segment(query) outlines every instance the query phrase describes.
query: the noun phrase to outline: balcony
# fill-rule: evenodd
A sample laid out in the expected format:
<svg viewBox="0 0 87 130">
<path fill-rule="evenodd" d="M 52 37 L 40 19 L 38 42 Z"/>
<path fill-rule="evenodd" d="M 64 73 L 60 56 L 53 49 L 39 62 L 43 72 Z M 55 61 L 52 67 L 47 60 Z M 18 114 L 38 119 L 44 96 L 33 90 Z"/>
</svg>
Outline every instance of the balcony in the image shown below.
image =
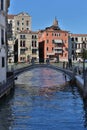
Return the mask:
<svg viewBox="0 0 87 130">
<path fill-rule="evenodd" d="M 57 54 L 62 54 L 63 53 L 63 49 L 61 48 L 56 48 L 58 49 L 54 49 L 54 53 Z"/>
<path fill-rule="evenodd" d="M 58 50 L 60 51 L 54 51 L 56 55 L 57 54 L 62 54 L 62 50 Z"/>
<path fill-rule="evenodd" d="M 76 49 L 76 53 L 82 53 L 82 49 Z"/>
<path fill-rule="evenodd" d="M 54 47 L 54 50 L 58 49 L 56 50 L 62 50 L 62 47 Z"/>
<path fill-rule="evenodd" d="M 20 46 L 20 49 L 23 50 L 27 51 L 29 49 L 26 47 Z"/>
<path fill-rule="evenodd" d="M 53 52 L 51 53 L 47 53 L 48 56 L 52 55 L 51 56 L 56 54 Z"/>
<path fill-rule="evenodd" d="M 54 44 L 63 44 L 63 41 L 60 39 L 55 39 L 54 42 Z"/>
<path fill-rule="evenodd" d="M 33 47 L 32 45 L 32 49 L 34 49 L 38 50 L 38 47 Z"/>
</svg>

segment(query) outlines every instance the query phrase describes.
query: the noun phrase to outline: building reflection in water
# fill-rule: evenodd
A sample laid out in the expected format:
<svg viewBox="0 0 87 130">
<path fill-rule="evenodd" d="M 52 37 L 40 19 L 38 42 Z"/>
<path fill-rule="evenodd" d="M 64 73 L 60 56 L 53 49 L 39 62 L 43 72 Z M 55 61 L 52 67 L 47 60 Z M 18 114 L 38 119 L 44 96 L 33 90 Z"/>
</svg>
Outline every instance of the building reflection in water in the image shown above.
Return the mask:
<svg viewBox="0 0 87 130">
<path fill-rule="evenodd" d="M 83 117 L 84 123 L 84 127 L 87 127 L 87 99 L 86 99 L 84 100 L 83 101 L 83 107 L 84 113 Z"/>
<path fill-rule="evenodd" d="M 50 129 L 56 126 L 56 129 L 60 129 L 62 128 L 64 129 L 66 125 L 75 130 L 79 129 L 81 126 L 81 130 L 85 130 L 84 129 L 85 126 L 87 129 L 87 101 L 83 101 L 80 96 L 75 86 L 70 86 L 69 84 L 65 85 L 65 78 L 63 73 L 57 72 L 53 70 L 43 68 L 40 69 L 38 68 L 20 75 L 17 81 L 16 82 L 15 91 L 12 97 L 11 97 L 6 100 L 2 100 L 2 104 L 0 106 L 0 130 L 27 130 L 27 128 L 39 130 L 39 126 L 40 126 L 42 130 L 46 129 L 45 126 L 49 129 Z M 41 116 L 41 112 L 42 114 L 44 116 Z M 58 115 L 58 116 L 55 115 L 59 114 Z M 57 122 L 54 121 L 56 120 Z M 42 122 L 42 127 L 41 125 Z"/>
</svg>

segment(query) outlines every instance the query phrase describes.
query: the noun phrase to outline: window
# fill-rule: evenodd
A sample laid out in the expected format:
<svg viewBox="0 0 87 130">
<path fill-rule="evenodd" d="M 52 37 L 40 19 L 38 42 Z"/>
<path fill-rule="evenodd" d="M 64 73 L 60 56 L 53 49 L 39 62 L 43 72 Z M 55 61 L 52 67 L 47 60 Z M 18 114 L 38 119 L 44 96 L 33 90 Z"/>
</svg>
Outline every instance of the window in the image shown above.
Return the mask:
<svg viewBox="0 0 87 130">
<path fill-rule="evenodd" d="M 29 30 L 29 28 L 25 28 L 28 30 Z"/>
<path fill-rule="evenodd" d="M 23 39 L 25 39 L 25 35 L 22 35 Z"/>
<path fill-rule="evenodd" d="M 34 49 L 32 49 L 32 54 L 36 54 L 36 50 Z"/>
<path fill-rule="evenodd" d="M 52 43 L 54 43 L 54 40 L 52 40 Z"/>
<path fill-rule="evenodd" d="M 32 40 L 32 46 L 33 48 L 33 43 L 34 43 Z"/>
<path fill-rule="evenodd" d="M 71 41 L 74 41 L 74 38 L 72 36 Z"/>
<path fill-rule="evenodd" d="M 18 26 L 17 29 L 18 30 L 19 30 Z"/>
<path fill-rule="evenodd" d="M 25 57 L 20 57 L 20 61 L 25 62 Z"/>
<path fill-rule="evenodd" d="M 25 41 L 23 41 L 23 47 L 25 47 Z"/>
<path fill-rule="evenodd" d="M 25 54 L 25 49 L 20 49 L 20 54 Z"/>
<path fill-rule="evenodd" d="M 48 32 L 46 35 L 48 36 Z"/>
<path fill-rule="evenodd" d="M 27 19 L 26 24 L 26 26 L 29 26 L 29 21 Z"/>
<path fill-rule="evenodd" d="M 37 50 L 36 49 L 32 49 L 32 54 L 37 54 Z"/>
<path fill-rule="evenodd" d="M 20 43 L 20 47 L 25 47 L 25 41 L 22 41 L 21 39 Z"/>
<path fill-rule="evenodd" d="M 49 40 L 47 38 L 47 43 L 49 43 Z"/>
<path fill-rule="evenodd" d="M 52 48 L 52 52 L 54 50 L 53 46 Z"/>
<path fill-rule="evenodd" d="M 12 24 L 12 20 L 10 20 L 10 24 Z"/>
<path fill-rule="evenodd" d="M 4 0 L 1 0 L 1 10 L 4 10 Z"/>
<path fill-rule="evenodd" d="M 65 57 L 67 57 L 67 53 L 65 53 Z"/>
<path fill-rule="evenodd" d="M 80 49 L 80 44 L 78 44 L 78 49 Z"/>
<path fill-rule="evenodd" d="M 75 44 L 75 49 L 77 49 L 77 44 Z"/>
<path fill-rule="evenodd" d="M 4 43 L 4 31 L 5 30 L 1 29 L 1 40 L 2 46 Z"/>
<path fill-rule="evenodd" d="M 83 41 L 83 37 L 82 36 L 81 41 Z"/>
<path fill-rule="evenodd" d="M 37 38 L 36 34 L 35 36 L 35 40 Z"/>
<path fill-rule="evenodd" d="M 34 35 L 32 35 L 32 40 L 34 37 Z"/>
<path fill-rule="evenodd" d="M 57 36 L 60 36 L 60 33 L 57 33 Z"/>
<path fill-rule="evenodd" d="M 25 35 L 20 35 L 20 39 L 25 39 L 26 38 Z"/>
<path fill-rule="evenodd" d="M 36 45 L 37 41 L 35 41 L 35 48 L 37 44 Z"/>
<path fill-rule="evenodd" d="M 78 42 L 78 38 L 76 36 L 75 40 Z"/>
<path fill-rule="evenodd" d="M 22 47 L 22 41 L 20 41 L 20 47 Z"/>
<path fill-rule="evenodd" d="M 5 59 L 6 58 L 2 57 L 2 67 L 6 66 L 5 65 Z"/>
<path fill-rule="evenodd" d="M 20 23 L 19 22 L 18 20 L 17 23 L 18 27 Z"/>
<path fill-rule="evenodd" d="M 20 35 L 20 39 L 22 39 L 22 35 Z"/>
<path fill-rule="evenodd" d="M 47 50 L 48 52 L 48 48 L 47 46 Z"/>
</svg>

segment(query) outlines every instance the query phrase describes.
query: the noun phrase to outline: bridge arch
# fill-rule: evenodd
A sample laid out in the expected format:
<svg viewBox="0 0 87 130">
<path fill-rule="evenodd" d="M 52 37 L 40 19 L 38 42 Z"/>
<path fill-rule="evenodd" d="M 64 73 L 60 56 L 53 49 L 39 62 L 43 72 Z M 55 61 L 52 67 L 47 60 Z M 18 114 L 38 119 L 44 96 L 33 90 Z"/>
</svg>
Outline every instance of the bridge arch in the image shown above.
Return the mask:
<svg viewBox="0 0 87 130">
<path fill-rule="evenodd" d="M 25 72 L 29 71 L 33 69 L 42 67 L 43 68 L 48 68 L 58 71 L 62 72 L 69 76 L 71 80 L 73 77 L 73 72 L 69 70 L 64 69 L 60 67 L 54 66 L 56 65 L 44 64 L 33 64 L 35 65 L 30 65 L 26 67 L 18 69 L 14 71 L 14 76 L 16 77 Z"/>
</svg>

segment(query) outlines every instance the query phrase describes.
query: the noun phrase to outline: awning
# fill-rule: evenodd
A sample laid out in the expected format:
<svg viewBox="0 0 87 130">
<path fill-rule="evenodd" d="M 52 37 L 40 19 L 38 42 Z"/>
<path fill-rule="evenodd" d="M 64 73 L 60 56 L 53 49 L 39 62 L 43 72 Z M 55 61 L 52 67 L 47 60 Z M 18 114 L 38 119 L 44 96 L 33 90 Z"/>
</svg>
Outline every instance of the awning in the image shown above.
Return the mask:
<svg viewBox="0 0 87 130">
<path fill-rule="evenodd" d="M 62 43 L 64 42 L 60 39 L 56 39 L 55 38 L 54 43 L 58 44 L 56 43 L 60 44 L 58 43 Z"/>
<path fill-rule="evenodd" d="M 54 53 L 47 53 L 47 55 L 54 55 Z"/>
</svg>

